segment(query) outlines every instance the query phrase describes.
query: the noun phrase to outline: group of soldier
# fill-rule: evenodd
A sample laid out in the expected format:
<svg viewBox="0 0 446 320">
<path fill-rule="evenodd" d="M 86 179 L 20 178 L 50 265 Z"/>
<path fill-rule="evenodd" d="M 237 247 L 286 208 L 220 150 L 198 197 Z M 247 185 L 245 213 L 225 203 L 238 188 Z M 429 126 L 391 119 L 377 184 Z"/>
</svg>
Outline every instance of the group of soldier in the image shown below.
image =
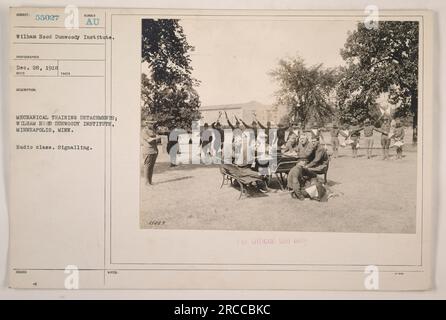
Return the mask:
<svg viewBox="0 0 446 320">
<path fill-rule="evenodd" d="M 270 120 L 264 126 L 260 121 L 255 118 L 250 125 L 236 116 L 234 116 L 236 122 L 232 123 L 225 111 L 225 115 L 228 128 L 226 132 L 229 130 L 231 134 L 231 141 L 228 141 L 232 147 L 232 156 L 234 160 L 243 160 L 243 149 L 244 141 L 247 141 L 247 147 L 254 155 L 258 155 L 259 147 L 262 143 L 268 147 L 274 145 L 280 146 L 285 143 L 286 130 L 289 128 L 279 124 L 278 128 L 272 128 Z M 206 122 L 200 132 L 200 144 L 205 153 L 208 153 L 213 155 L 222 154 L 225 147 L 225 132 L 220 121 L 221 112 L 218 119 L 210 125 Z"/>
<path fill-rule="evenodd" d="M 374 145 L 374 132 L 381 133 L 381 139 L 382 157 L 384 161 L 390 158 L 389 152 L 391 145 L 396 147 L 396 159 L 402 159 L 402 155 L 405 135 L 404 127 L 399 119 L 391 120 L 388 118 L 384 118 L 380 127 L 373 125 L 370 119 L 366 119 L 360 126 L 356 120 L 353 120 L 351 125 L 345 124 L 341 126 L 334 124 L 330 127 L 330 134 L 332 153 L 332 157 L 337 158 L 339 154 L 339 148 L 342 147 L 350 146 L 352 151 L 352 157 L 357 159 L 360 143 L 361 131 L 363 131 L 365 151 L 367 159 L 371 159 Z M 255 142 L 259 137 L 261 131 L 264 135 L 266 143 L 277 142 L 278 151 L 284 153 L 289 152 L 296 148 L 299 144 L 299 136 L 306 135 L 311 139 L 316 138 L 325 145 L 329 144 L 324 138 L 322 134 L 322 129 L 315 122 L 310 129 L 304 129 L 300 123 L 293 125 L 286 125 L 281 123 L 277 126 L 272 127 L 270 120 L 264 125 L 257 119 L 248 124 L 235 116 L 235 124 L 230 121 L 227 114 L 225 113 L 226 119 L 228 126 L 232 131 L 232 144 L 234 148 L 234 153 L 241 150 L 243 138 L 248 130 L 253 136 Z M 213 146 L 213 150 L 222 150 L 225 139 L 225 131 L 218 118 L 210 127 L 206 122 L 201 131 L 201 145 L 204 148 Z M 209 133 L 211 128 L 218 132 L 221 139 L 211 140 L 216 137 Z M 271 130 L 274 131 L 274 138 L 269 140 Z"/>
<path fill-rule="evenodd" d="M 331 141 L 333 152 L 333 157 L 337 157 L 340 144 L 340 136 L 344 136 L 343 146 L 350 145 L 352 149 L 352 155 L 355 159 L 358 155 L 359 142 L 361 133 L 363 131 L 364 136 L 367 159 L 371 159 L 374 143 L 374 139 L 373 137 L 374 131 L 381 133 L 381 144 L 384 161 L 390 158 L 389 151 L 392 139 L 396 148 L 396 159 L 402 159 L 402 155 L 404 142 L 405 132 L 401 122 L 399 119 L 393 120 L 392 121 L 388 118 L 384 118 L 382 124 L 379 128 L 371 123 L 370 119 L 366 119 L 361 127 L 355 119 L 351 126 L 345 125 L 340 128 L 336 125 L 333 125 L 330 131 Z"/>
<path fill-rule="evenodd" d="M 221 113 L 216 121 L 211 124 L 205 123 L 200 132 L 200 146 L 202 154 L 213 156 L 222 155 L 225 147 L 231 145 L 234 164 L 239 159 L 243 159 L 243 148 L 244 142 L 248 136 L 248 148 L 254 149 L 254 164 L 260 156 L 257 144 L 259 140 L 268 146 L 275 145 L 275 155 L 281 157 L 285 155 L 291 155 L 298 160 L 295 166 L 289 171 L 287 184 L 292 196 L 301 200 L 307 197 L 313 197 L 306 192 L 309 182 L 315 188 L 316 200 L 320 199 L 324 192 L 322 184 L 318 182 L 317 175 L 326 172 L 330 157 L 327 151 L 327 143 L 322 134 L 322 129 L 315 122 L 310 129 L 305 129 L 300 123 L 293 125 L 280 124 L 274 127 L 269 121 L 264 125 L 255 118 L 250 125 L 234 115 L 235 122 L 231 122 L 225 111 L 227 125 L 225 130 L 220 121 Z M 380 127 L 374 126 L 368 118 L 360 126 L 356 120 L 350 125 L 339 126 L 334 123 L 330 128 L 330 135 L 333 158 L 337 158 L 340 146 L 351 146 L 353 159 L 357 157 L 361 133 L 363 131 L 367 159 L 371 159 L 374 142 L 373 135 L 375 131 L 381 134 L 381 145 L 384 159 L 389 159 L 389 151 L 392 139 L 396 150 L 396 159 L 401 159 L 404 136 L 404 128 L 399 120 L 392 120 L 384 118 Z M 145 170 L 146 184 L 151 185 L 154 166 L 158 153 L 157 143 L 161 142 L 154 129 L 154 122 L 146 120 L 142 134 L 145 158 L 144 165 Z M 225 141 L 225 133 L 231 132 L 231 141 Z M 171 166 L 176 166 L 173 161 Z"/>
</svg>

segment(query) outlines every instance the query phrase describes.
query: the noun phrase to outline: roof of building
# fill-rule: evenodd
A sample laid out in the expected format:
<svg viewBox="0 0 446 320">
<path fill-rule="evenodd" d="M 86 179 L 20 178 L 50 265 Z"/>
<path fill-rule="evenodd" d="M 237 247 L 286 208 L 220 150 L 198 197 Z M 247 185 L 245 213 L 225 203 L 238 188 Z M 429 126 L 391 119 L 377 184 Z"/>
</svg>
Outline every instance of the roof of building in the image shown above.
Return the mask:
<svg viewBox="0 0 446 320">
<path fill-rule="evenodd" d="M 207 106 L 203 106 L 199 109 L 203 111 L 210 110 L 224 110 L 243 109 L 250 109 L 248 110 L 257 109 L 262 109 L 269 108 L 272 106 L 265 105 L 257 101 L 248 101 L 250 102 L 235 104 L 214 105 Z"/>
</svg>

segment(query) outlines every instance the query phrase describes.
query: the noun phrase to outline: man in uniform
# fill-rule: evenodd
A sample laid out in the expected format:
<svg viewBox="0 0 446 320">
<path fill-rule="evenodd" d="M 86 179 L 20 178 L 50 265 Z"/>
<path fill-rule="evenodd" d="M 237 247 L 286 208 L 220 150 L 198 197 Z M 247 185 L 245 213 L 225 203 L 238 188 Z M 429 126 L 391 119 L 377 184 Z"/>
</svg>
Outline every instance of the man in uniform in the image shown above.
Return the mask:
<svg viewBox="0 0 446 320">
<path fill-rule="evenodd" d="M 374 141 L 373 140 L 373 134 L 374 130 L 378 130 L 371 123 L 370 119 L 366 119 L 364 122 L 364 126 L 356 130 L 356 132 L 358 132 L 362 130 L 364 130 L 364 134 L 367 153 L 367 159 L 371 159 L 372 155 Z"/>
<path fill-rule="evenodd" d="M 211 126 L 211 127 L 219 133 L 220 137 L 220 139 L 216 139 L 213 142 L 214 155 L 218 155 L 223 149 L 224 143 L 224 131 L 220 122 L 217 119 L 217 121 L 212 123 Z"/>
<path fill-rule="evenodd" d="M 227 122 L 230 128 L 232 129 L 233 133 L 232 143 L 233 147 L 233 160 L 238 164 L 244 163 L 243 162 L 243 153 L 242 155 L 243 147 L 243 134 L 242 129 L 241 129 L 239 120 L 235 117 L 236 120 L 235 125 L 231 123 L 228 116 L 226 111 L 225 110 L 225 114 Z"/>
<path fill-rule="evenodd" d="M 301 127 L 299 124 L 291 127 L 286 141 L 285 147 L 282 151 L 283 153 L 291 151 L 298 146 L 300 139 L 300 137 L 304 135 L 301 129 Z"/>
<path fill-rule="evenodd" d="M 395 127 L 393 137 L 394 141 L 395 139 L 396 153 L 397 151 L 396 159 L 402 159 L 402 155 L 404 142 L 405 132 L 400 120 L 398 118 L 395 123 Z"/>
<path fill-rule="evenodd" d="M 314 122 L 310 130 L 304 130 L 304 132 L 309 132 L 311 133 L 311 137 L 312 141 L 314 139 L 322 140 L 325 144 L 324 138 L 322 134 L 322 131 L 318 123 L 316 122 Z"/>
<path fill-rule="evenodd" d="M 247 147 L 248 148 L 247 153 L 247 160 L 250 161 L 251 155 L 255 156 L 253 158 L 257 157 L 257 144 L 258 130 L 258 126 L 257 121 L 253 120 L 251 125 L 249 125 L 241 119 L 239 119 L 245 127 L 244 135 L 248 138 Z"/>
<path fill-rule="evenodd" d="M 371 124 L 370 119 L 366 119 L 364 123 L 364 128 L 363 126 L 365 140 L 367 153 L 367 159 L 369 159 L 372 157 L 373 145 L 373 134 L 375 127 Z"/>
<path fill-rule="evenodd" d="M 271 127 L 271 122 L 269 121 L 268 120 L 265 127 L 261 122 L 256 119 L 257 122 L 261 129 L 264 129 L 265 131 L 266 136 L 269 138 L 269 134 Z"/>
<path fill-rule="evenodd" d="M 204 125 L 200 133 L 201 156 L 202 161 L 206 164 L 210 163 L 211 150 L 212 142 L 212 132 L 209 128 L 209 124 L 208 123 L 204 123 Z"/>
<path fill-rule="evenodd" d="M 350 126 L 349 135 L 348 139 L 349 137 L 352 141 L 351 144 L 352 152 L 352 156 L 353 158 L 357 158 L 358 154 L 359 143 L 360 137 L 360 128 L 356 119 L 353 119 L 352 122 L 352 126 Z"/>
<path fill-rule="evenodd" d="M 337 159 L 339 147 L 340 143 L 339 138 L 340 131 L 337 124 L 333 124 L 333 125 L 330 131 L 331 141 L 332 148 L 333 152 L 333 157 Z"/>
<path fill-rule="evenodd" d="M 287 185 L 288 189 L 294 190 L 300 183 L 299 179 L 302 173 L 302 167 L 308 164 L 314 156 L 314 149 L 313 145 L 309 141 L 307 135 L 302 134 L 299 139 L 299 143 L 296 147 L 292 149 L 296 152 L 296 156 L 299 162 L 290 170 L 288 174 Z"/>
<path fill-rule="evenodd" d="M 391 142 L 390 135 L 390 128 L 391 130 L 390 122 L 388 118 L 385 118 L 382 125 L 380 129 L 375 129 L 381 133 L 382 133 L 381 138 L 381 144 L 383 151 L 383 160 L 385 160 L 389 158 L 389 154 L 390 140 Z"/>
<path fill-rule="evenodd" d="M 238 119 L 242 122 L 246 129 L 248 129 L 253 130 L 254 134 L 254 142 L 257 138 L 258 132 L 258 125 L 256 121 L 254 120 L 253 120 L 251 125 L 249 125 L 241 119 Z"/>
<path fill-rule="evenodd" d="M 309 147 L 305 148 L 305 152 L 299 155 L 301 160 L 290 172 L 288 178 L 288 187 L 292 189 L 293 191 L 291 195 L 298 198 L 300 200 L 304 200 L 305 196 L 302 190 L 305 186 L 306 182 L 312 179 L 317 179 L 317 174 L 323 173 L 327 168 L 329 162 L 329 158 L 325 147 L 320 144 L 320 140 L 315 137 L 308 143 Z M 321 194 L 322 185 L 318 182 L 316 184 L 319 194 Z"/>
<path fill-rule="evenodd" d="M 144 160 L 144 173 L 145 181 L 146 185 L 152 185 L 152 179 L 154 168 L 158 154 L 158 149 L 157 145 L 160 141 L 160 138 L 156 136 L 154 129 L 155 122 L 147 119 L 144 123 L 144 127 L 142 131 L 142 139 Z"/>
</svg>

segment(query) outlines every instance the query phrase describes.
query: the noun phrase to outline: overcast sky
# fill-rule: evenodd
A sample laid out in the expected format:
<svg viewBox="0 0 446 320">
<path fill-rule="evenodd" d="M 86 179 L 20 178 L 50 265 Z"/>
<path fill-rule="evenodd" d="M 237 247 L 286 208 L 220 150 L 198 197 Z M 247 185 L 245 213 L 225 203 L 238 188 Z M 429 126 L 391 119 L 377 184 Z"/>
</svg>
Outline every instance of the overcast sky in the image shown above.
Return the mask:
<svg viewBox="0 0 446 320">
<path fill-rule="evenodd" d="M 193 76 L 201 81 L 201 85 L 197 88 L 204 106 L 208 105 L 240 103 L 256 100 L 265 104 L 270 104 L 274 102 L 274 92 L 278 89 L 277 85 L 267 73 L 275 68 L 280 58 L 293 57 L 299 55 L 310 65 L 321 63 L 328 67 L 334 67 L 344 63 L 339 53 L 345 42 L 348 32 L 356 29 L 356 21 L 306 21 L 238 20 L 208 20 L 184 19 L 179 22 L 183 27 L 189 43 L 195 47 L 195 51 L 191 53 L 193 72 Z"/>
</svg>

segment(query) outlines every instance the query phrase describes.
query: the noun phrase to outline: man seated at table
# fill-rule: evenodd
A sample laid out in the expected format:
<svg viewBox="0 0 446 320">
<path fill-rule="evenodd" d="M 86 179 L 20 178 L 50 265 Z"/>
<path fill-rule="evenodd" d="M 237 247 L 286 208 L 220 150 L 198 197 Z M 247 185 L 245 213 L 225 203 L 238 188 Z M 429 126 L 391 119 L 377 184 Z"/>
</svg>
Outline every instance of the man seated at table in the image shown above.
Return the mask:
<svg viewBox="0 0 446 320">
<path fill-rule="evenodd" d="M 294 141 L 292 146 L 290 143 L 286 149 L 282 150 L 282 155 L 294 158 L 304 159 L 309 156 L 309 155 L 313 150 L 312 144 L 311 144 L 307 135 L 305 134 L 301 134 L 298 138 L 297 136 L 292 138 Z"/>
<path fill-rule="evenodd" d="M 286 153 L 293 150 L 294 149 L 299 145 L 300 137 L 302 136 L 300 127 L 296 126 L 289 127 L 290 131 L 288 137 L 283 147 L 282 152 L 282 153 Z"/>
<path fill-rule="evenodd" d="M 314 148 L 312 144 L 309 140 L 307 135 L 303 134 L 299 138 L 298 145 L 291 150 L 292 152 L 287 153 L 287 155 L 297 159 L 298 161 L 296 165 L 289 171 L 287 185 L 289 189 L 293 189 L 298 177 L 300 168 L 308 164 L 314 156 L 313 157 L 314 152 Z"/>
<path fill-rule="evenodd" d="M 288 188 L 293 189 L 292 195 L 303 201 L 305 197 L 302 191 L 306 182 L 314 178 L 317 178 L 317 174 L 323 173 L 328 166 L 329 158 L 325 148 L 320 144 L 319 139 L 315 138 L 310 142 L 306 141 L 304 146 L 301 147 L 300 152 L 298 151 L 299 162 L 290 171 L 288 177 Z"/>
</svg>

